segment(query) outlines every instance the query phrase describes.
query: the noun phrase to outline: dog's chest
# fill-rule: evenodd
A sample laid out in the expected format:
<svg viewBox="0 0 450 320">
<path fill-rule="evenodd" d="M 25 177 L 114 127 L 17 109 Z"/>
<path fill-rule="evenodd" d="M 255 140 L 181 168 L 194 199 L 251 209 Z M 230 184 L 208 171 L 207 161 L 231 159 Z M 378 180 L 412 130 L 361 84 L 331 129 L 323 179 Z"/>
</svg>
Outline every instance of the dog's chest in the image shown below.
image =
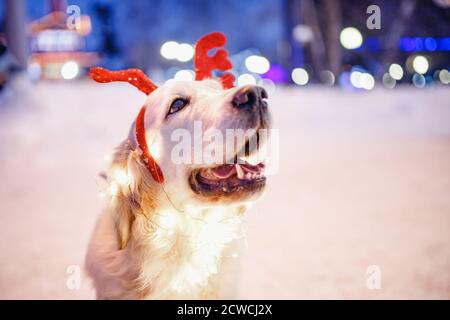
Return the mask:
<svg viewBox="0 0 450 320">
<path fill-rule="evenodd" d="M 157 272 L 157 292 L 164 292 L 166 296 L 195 296 L 207 286 L 212 276 L 218 273 L 223 258 L 223 251 L 232 241 L 238 237 L 241 224 L 241 219 L 237 211 L 224 208 L 216 208 L 214 209 L 202 210 L 202 212 L 191 211 L 182 213 L 169 211 L 165 212 L 159 212 L 152 221 L 155 231 L 150 240 L 152 249 L 152 261 L 148 261 L 142 271 L 145 278 L 152 277 L 154 280 Z"/>
</svg>

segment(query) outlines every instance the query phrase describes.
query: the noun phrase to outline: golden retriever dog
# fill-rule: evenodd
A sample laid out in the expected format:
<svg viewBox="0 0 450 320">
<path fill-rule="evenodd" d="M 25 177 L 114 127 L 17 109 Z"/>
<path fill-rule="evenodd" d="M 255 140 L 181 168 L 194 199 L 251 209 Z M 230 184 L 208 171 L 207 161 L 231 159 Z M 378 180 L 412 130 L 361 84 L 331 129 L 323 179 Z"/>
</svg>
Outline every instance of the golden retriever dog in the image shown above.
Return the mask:
<svg viewBox="0 0 450 320">
<path fill-rule="evenodd" d="M 91 239 L 86 258 L 86 267 L 95 287 L 98 299 L 205 299 L 218 298 L 224 251 L 237 236 L 244 213 L 261 194 L 265 186 L 264 164 L 255 159 L 265 142 L 263 137 L 270 125 L 266 91 L 259 86 L 249 85 L 239 88 L 224 89 L 221 82 L 213 79 L 205 79 L 198 81 L 168 81 L 148 95 L 141 116 L 149 151 L 157 164 L 159 172 L 164 175 L 164 181 L 158 181 L 145 160 L 137 132 L 138 120 L 134 123 L 126 140 L 120 144 L 115 153 L 107 176 L 112 192 L 111 201 L 100 217 Z M 245 133 L 242 139 L 236 132 Z"/>
</svg>

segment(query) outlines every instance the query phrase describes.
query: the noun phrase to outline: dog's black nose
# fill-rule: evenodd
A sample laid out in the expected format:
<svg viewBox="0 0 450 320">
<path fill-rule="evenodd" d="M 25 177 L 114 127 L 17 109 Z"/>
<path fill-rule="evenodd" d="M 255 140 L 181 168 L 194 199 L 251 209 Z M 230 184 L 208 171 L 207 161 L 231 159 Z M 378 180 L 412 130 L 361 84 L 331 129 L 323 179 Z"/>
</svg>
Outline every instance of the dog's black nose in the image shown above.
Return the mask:
<svg viewBox="0 0 450 320">
<path fill-rule="evenodd" d="M 239 89 L 235 94 L 232 101 L 234 107 L 241 109 L 251 109 L 259 107 L 263 105 L 263 99 L 268 98 L 268 95 L 264 88 L 258 86 L 252 85 L 248 85 Z"/>
</svg>

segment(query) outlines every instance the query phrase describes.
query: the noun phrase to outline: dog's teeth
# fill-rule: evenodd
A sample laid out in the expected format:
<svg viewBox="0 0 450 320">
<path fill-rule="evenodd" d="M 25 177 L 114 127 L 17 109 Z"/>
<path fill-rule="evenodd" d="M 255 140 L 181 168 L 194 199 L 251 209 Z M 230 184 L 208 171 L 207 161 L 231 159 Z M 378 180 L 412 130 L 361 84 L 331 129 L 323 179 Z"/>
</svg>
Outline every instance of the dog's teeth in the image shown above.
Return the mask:
<svg viewBox="0 0 450 320">
<path fill-rule="evenodd" d="M 242 168 L 241 168 L 239 164 L 236 164 L 235 166 L 237 174 L 238 179 L 244 179 L 244 172 Z"/>
<path fill-rule="evenodd" d="M 258 148 L 257 151 L 252 153 L 252 154 L 242 157 L 242 160 L 252 165 L 256 165 L 262 162 L 264 159 L 266 155 L 264 149 L 260 148 Z"/>
</svg>

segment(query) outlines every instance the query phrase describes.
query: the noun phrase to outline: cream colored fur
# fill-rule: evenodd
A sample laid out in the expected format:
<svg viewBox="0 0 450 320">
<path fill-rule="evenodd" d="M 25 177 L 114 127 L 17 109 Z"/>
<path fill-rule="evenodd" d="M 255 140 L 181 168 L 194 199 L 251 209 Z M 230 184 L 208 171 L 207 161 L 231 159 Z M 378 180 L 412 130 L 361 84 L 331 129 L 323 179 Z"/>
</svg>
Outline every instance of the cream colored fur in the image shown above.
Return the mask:
<svg viewBox="0 0 450 320">
<path fill-rule="evenodd" d="M 148 145 L 158 143 L 161 153 L 157 160 L 164 174 L 166 182 L 162 185 L 156 184 L 141 160 L 134 138 L 134 128 L 130 132 L 130 136 L 116 150 L 107 180 L 113 180 L 115 171 L 126 172 L 129 179 L 126 184 L 120 184 L 116 193 L 100 217 L 91 240 L 86 258 L 86 267 L 92 279 L 99 299 L 205 299 L 218 297 L 224 251 L 238 235 L 243 214 L 254 199 L 235 202 L 208 202 L 190 190 L 187 180 L 187 172 L 196 165 L 174 165 L 170 159 L 171 142 L 169 136 L 172 129 L 182 127 L 191 130 L 193 120 L 201 120 L 207 128 L 234 128 L 239 120 L 229 105 L 230 98 L 236 89 L 224 90 L 214 81 L 168 83 L 149 96 L 145 121 L 148 132 Z M 180 93 L 191 97 L 191 109 L 169 120 L 164 120 L 168 103 L 173 96 Z"/>
</svg>

